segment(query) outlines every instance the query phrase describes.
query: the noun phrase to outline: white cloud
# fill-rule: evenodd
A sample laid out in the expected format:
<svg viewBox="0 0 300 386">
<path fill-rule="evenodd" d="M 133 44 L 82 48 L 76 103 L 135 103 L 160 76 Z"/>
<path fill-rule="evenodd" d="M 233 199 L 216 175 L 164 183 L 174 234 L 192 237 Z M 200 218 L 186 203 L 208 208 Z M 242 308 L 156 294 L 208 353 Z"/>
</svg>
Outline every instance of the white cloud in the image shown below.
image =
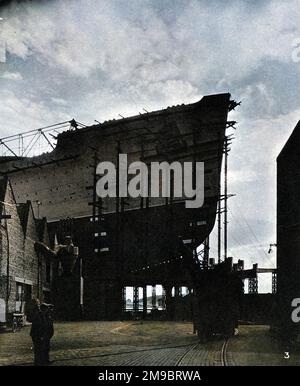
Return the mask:
<svg viewBox="0 0 300 386">
<path fill-rule="evenodd" d="M 201 99 L 198 89 L 186 81 L 178 80 L 170 80 L 158 82 L 153 82 L 144 80 L 133 84 L 125 84 L 124 86 L 100 89 L 91 91 L 84 94 L 78 101 L 76 105 L 76 110 L 73 115 L 80 116 L 84 122 L 90 122 L 92 117 L 102 121 L 115 118 L 116 119 L 120 118 L 119 115 L 126 116 L 136 115 L 140 112 L 144 112 L 144 108 L 148 111 L 158 110 L 167 107 L 166 103 L 173 105 L 185 103 L 191 103 Z"/>
<path fill-rule="evenodd" d="M 68 106 L 68 102 L 64 99 L 63 98 L 51 97 L 51 101 L 55 104 L 59 106 L 63 106 L 64 107 Z"/>
<path fill-rule="evenodd" d="M 171 21 L 166 22 L 154 11 L 149 2 L 145 2 L 142 7 L 136 6 L 128 15 L 123 15 L 122 8 L 125 4 L 113 2 L 103 0 L 67 2 L 61 0 L 45 4 L 20 6 L 18 12 L 14 11 L 8 13 L 3 32 L 9 51 L 23 58 L 33 55 L 49 66 L 57 66 L 74 75 L 88 77 L 93 71 L 100 70 L 116 81 L 126 78 L 159 81 L 179 77 L 193 81 L 213 76 L 218 82 L 220 77 L 230 81 L 245 76 L 258 66 L 263 58 L 277 59 L 284 62 L 291 62 L 292 49 L 291 45 L 294 38 L 300 36 L 299 19 L 300 12 L 299 1 L 293 0 L 288 4 L 277 1 L 272 1 L 258 12 L 251 13 L 238 3 L 217 8 L 203 2 L 191 1 L 187 2 L 181 13 Z"/>
<path fill-rule="evenodd" d="M 1 76 L 1 78 L 5 79 L 10 80 L 16 81 L 21 80 L 23 79 L 21 74 L 18 72 L 11 72 L 5 71 Z"/>
<path fill-rule="evenodd" d="M 0 100 L 4 102 L 0 104 L 0 114 L 2 123 L 0 129 L 2 137 L 13 134 L 19 133 L 51 124 L 54 122 L 64 121 L 70 118 L 60 112 L 51 112 L 45 104 L 41 101 L 37 102 L 29 97 L 19 97 L 13 91 L 0 90 Z M 7 122 L 11 122 L 8 127 Z"/>
</svg>

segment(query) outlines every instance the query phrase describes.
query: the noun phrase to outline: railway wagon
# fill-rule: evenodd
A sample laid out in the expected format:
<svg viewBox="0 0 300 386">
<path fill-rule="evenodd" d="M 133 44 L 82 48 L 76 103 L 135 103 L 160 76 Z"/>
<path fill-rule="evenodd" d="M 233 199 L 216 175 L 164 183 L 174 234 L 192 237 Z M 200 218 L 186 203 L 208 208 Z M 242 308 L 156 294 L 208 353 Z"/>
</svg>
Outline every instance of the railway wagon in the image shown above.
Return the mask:
<svg viewBox="0 0 300 386">
<path fill-rule="evenodd" d="M 243 279 L 245 275 L 250 274 L 246 271 L 235 269 L 232 263 L 232 258 L 228 258 L 224 261 L 211 267 L 203 267 L 199 261 L 195 257 L 193 251 L 182 244 L 181 250 L 185 268 L 189 273 L 193 287 L 193 308 L 192 312 L 193 316 L 194 330 L 198 335 L 201 341 L 205 342 L 213 336 L 218 334 L 228 336 L 233 335 L 238 324 L 242 302 L 243 290 Z"/>
<path fill-rule="evenodd" d="M 193 316 L 194 314 L 194 328 L 202 342 L 209 340 L 214 335 L 232 336 L 235 332 L 235 327 L 237 329 L 240 312 L 241 299 L 243 292 L 243 283 L 238 273 L 230 270 L 229 260 L 217 266 L 213 269 L 205 271 L 199 276 L 199 280 L 194 289 Z"/>
</svg>

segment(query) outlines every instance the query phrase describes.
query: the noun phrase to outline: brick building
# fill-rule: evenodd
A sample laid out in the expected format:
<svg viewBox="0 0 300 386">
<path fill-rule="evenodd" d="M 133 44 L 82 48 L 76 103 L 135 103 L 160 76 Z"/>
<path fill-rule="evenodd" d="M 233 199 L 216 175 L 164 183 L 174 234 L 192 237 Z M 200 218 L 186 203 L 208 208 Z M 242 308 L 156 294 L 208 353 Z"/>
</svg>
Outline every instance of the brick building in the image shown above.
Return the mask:
<svg viewBox="0 0 300 386">
<path fill-rule="evenodd" d="M 10 181 L 5 177 L 0 180 L 0 216 L 1 220 L 0 225 L 0 299 L 1 313 L 10 315 L 13 311 L 24 311 L 26 303 L 29 299 L 35 297 L 45 301 L 50 301 L 50 291 L 52 275 L 52 262 L 44 258 L 36 253 L 34 246 L 35 241 L 40 240 L 49 246 L 49 240 L 46 219 L 36 219 L 33 212 L 31 202 L 21 203 L 16 202 L 13 190 Z"/>
</svg>

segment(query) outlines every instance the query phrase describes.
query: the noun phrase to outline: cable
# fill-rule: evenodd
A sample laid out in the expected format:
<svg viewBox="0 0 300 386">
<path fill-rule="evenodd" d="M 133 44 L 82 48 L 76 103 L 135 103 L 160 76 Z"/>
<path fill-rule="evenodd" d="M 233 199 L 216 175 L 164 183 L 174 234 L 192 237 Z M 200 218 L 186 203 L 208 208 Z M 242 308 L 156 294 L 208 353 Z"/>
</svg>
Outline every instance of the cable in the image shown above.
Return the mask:
<svg viewBox="0 0 300 386">
<path fill-rule="evenodd" d="M 249 231 L 251 228 L 251 233 L 254 238 L 254 240 L 251 238 L 249 232 L 246 231 L 246 233 L 250 242 L 251 242 L 256 249 L 257 252 L 260 257 L 264 259 L 267 258 L 268 262 L 273 265 L 275 265 L 274 264 L 268 256 L 264 250 L 258 248 L 256 245 L 257 242 L 259 246 L 260 245 L 263 243 L 260 243 L 254 233 L 249 224 L 248 223 L 248 227 Z M 241 227 L 245 229 L 245 228 L 239 219 L 233 214 L 232 210 L 228 207 L 230 213 L 233 218 Z M 238 208 L 240 216 L 244 221 L 247 225 L 247 222 L 243 215 L 242 214 L 241 210 Z M 264 255 L 260 254 L 264 251 Z"/>
<path fill-rule="evenodd" d="M 261 243 L 260 242 L 256 236 L 256 235 L 248 222 L 244 216 L 243 216 L 241 211 L 240 210 L 239 206 L 236 204 L 240 213 L 241 213 L 241 215 L 245 222 L 248 228 L 254 237 L 258 244 L 263 244 Z M 263 251 L 266 257 L 268 258 L 266 251 L 263 248 Z"/>
</svg>

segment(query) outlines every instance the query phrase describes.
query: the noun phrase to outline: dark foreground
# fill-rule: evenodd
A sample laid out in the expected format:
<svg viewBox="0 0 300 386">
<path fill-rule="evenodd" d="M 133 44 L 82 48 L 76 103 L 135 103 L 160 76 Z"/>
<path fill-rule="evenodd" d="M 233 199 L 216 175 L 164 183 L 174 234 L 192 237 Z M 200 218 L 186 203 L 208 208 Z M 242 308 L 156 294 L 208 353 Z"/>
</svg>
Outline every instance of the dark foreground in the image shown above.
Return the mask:
<svg viewBox="0 0 300 386">
<path fill-rule="evenodd" d="M 52 366 L 86 365 L 105 366 L 225 366 L 237 366 L 250 365 L 254 366 L 269 365 L 300 365 L 300 343 L 286 355 L 283 348 L 270 336 L 267 326 L 240 326 L 238 336 L 232 338 L 228 341 L 221 337 L 217 337 L 211 342 L 204 344 L 199 344 L 197 336 L 192 333 L 192 324 L 185 322 L 69 322 L 55 324 L 55 335 L 52 340 L 51 358 L 54 362 Z M 25 327 L 16 333 L 8 332 L 0 333 L 0 365 L 32 365 L 33 356 L 29 334 L 29 327 Z"/>
</svg>

